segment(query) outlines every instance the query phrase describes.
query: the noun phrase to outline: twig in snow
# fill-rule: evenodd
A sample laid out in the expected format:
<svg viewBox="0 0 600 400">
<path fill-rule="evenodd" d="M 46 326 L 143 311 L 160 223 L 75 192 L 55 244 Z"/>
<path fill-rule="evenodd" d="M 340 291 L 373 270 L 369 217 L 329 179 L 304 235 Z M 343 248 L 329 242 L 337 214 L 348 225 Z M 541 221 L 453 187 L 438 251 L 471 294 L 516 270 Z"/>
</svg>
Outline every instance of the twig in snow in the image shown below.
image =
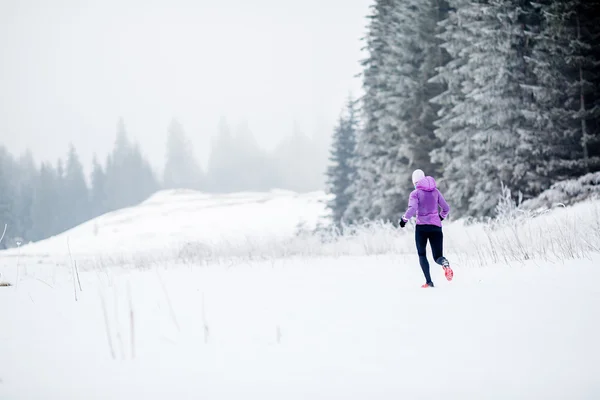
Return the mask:
<svg viewBox="0 0 600 400">
<path fill-rule="evenodd" d="M 157 269 L 156 271 L 164 293 L 166 297 L 170 312 L 172 318 L 179 332 L 180 331 L 181 331 L 174 312 L 168 293 L 161 276 L 160 275 Z"/>
<path fill-rule="evenodd" d="M 131 345 L 131 349 L 132 359 L 135 359 L 135 338 L 134 331 L 135 333 L 134 326 L 134 314 L 131 293 L 131 289 L 129 281 L 127 287 L 129 303 L 130 311 L 130 323 Z"/>
<path fill-rule="evenodd" d="M 111 353 L 112 358 L 114 359 L 116 358 L 112 341 L 109 324 L 107 311 L 104 296 L 100 288 L 100 294 L 103 311 L 105 324 L 105 329 L 109 346 Z"/>
<path fill-rule="evenodd" d="M 78 269 L 76 261 L 74 261 L 75 270 L 77 277 L 78 284 L 79 286 L 81 292 L 82 290 L 82 289 L 79 276 Z"/>
<path fill-rule="evenodd" d="M 35 277 L 33 278 L 37 280 L 42 283 L 43 283 L 49 287 L 52 288 L 54 287 L 52 286 L 46 282 L 39 278 Z"/>
<path fill-rule="evenodd" d="M 204 339 L 205 343 L 207 343 L 208 342 L 209 330 L 206 318 L 205 308 L 204 291 L 202 294 L 202 317 L 203 321 Z"/>
<path fill-rule="evenodd" d="M 2 236 L 0 238 L 0 243 L 1 243 L 5 235 L 7 228 L 7 224 L 5 224 L 4 230 Z"/>
<path fill-rule="evenodd" d="M 73 281 L 74 291 L 75 301 L 78 301 L 76 288 L 76 283 L 75 279 L 76 277 L 74 264 L 71 252 L 69 241 L 69 237 L 67 237 L 67 244 L 69 256 L 71 260 L 72 270 Z"/>
<path fill-rule="evenodd" d="M 114 298 L 114 311 L 116 326 L 116 334 L 118 342 L 120 347 L 121 353 L 121 358 L 125 360 L 125 352 L 124 347 L 123 338 L 121 334 L 121 325 L 119 321 L 118 304 L 118 287 L 115 287 L 114 292 L 113 290 Z"/>
<path fill-rule="evenodd" d="M 277 325 L 276 329 L 277 343 L 279 344 L 281 343 L 281 339 L 282 335 L 281 330 L 279 325 Z"/>
<path fill-rule="evenodd" d="M 20 264 L 21 250 L 21 246 L 20 248 L 21 243 L 19 240 L 17 243 L 18 247 L 17 266 L 17 271 L 16 284 L 15 288 L 18 288 L 20 271 Z"/>
</svg>

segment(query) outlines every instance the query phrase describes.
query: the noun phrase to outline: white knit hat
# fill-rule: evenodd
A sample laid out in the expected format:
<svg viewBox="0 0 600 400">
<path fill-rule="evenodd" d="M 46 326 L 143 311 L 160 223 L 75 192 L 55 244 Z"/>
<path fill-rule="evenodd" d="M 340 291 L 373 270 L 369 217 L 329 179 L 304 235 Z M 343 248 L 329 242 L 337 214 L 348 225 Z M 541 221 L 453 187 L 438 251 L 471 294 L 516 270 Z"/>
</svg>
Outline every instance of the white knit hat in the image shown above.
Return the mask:
<svg viewBox="0 0 600 400">
<path fill-rule="evenodd" d="M 415 184 L 420 180 L 425 177 L 425 176 L 424 172 L 420 169 L 416 169 L 412 174 L 412 180 L 413 184 Z"/>
</svg>

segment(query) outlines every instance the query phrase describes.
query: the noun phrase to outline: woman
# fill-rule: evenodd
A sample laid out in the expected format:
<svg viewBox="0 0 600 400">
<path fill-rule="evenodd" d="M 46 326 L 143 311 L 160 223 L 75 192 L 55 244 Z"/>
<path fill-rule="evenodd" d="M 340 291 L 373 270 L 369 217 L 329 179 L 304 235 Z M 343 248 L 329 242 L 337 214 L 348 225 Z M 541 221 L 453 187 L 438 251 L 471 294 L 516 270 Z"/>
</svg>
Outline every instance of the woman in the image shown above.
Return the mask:
<svg viewBox="0 0 600 400">
<path fill-rule="evenodd" d="M 401 217 L 400 226 L 404 228 L 407 221 L 416 215 L 416 219 L 415 240 L 420 264 L 427 283 L 421 286 L 424 288 L 434 287 L 430 274 L 430 269 L 426 254 L 426 250 L 427 242 L 429 241 L 432 249 L 433 257 L 436 263 L 443 267 L 447 280 L 451 281 L 453 277 L 453 273 L 448 261 L 443 255 L 443 234 L 441 221 L 447 218 L 450 208 L 440 191 L 436 188 L 436 184 L 434 178 L 430 176 L 426 176 L 422 170 L 418 169 L 412 173 L 412 179 L 415 190 L 411 192 L 409 199 L 407 212 Z M 439 209 L 441 206 L 441 213 Z"/>
</svg>

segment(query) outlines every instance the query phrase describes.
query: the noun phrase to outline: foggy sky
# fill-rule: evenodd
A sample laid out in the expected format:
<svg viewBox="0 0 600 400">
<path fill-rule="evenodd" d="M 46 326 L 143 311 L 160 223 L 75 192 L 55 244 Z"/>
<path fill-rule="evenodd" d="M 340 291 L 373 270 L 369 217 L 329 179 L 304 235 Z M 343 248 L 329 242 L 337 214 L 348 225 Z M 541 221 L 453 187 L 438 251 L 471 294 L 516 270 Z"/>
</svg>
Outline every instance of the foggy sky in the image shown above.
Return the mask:
<svg viewBox="0 0 600 400">
<path fill-rule="evenodd" d="M 349 92 L 360 95 L 359 62 L 364 55 L 361 50 L 370 0 L 97 0 L 0 0 L 0 142 L 16 155 L 29 146 L 37 161 L 53 160 L 66 154 L 69 141 L 76 145 L 87 171 L 94 151 L 103 160 L 113 145 L 118 117 L 124 117 L 129 135 L 140 142 L 143 150 L 158 171 L 163 168 L 167 127 L 172 117 L 178 118 L 191 139 L 200 162 L 205 166 L 211 136 L 216 134 L 220 118 L 225 116 L 231 128 L 245 122 L 263 147 L 271 149 L 282 136 L 292 132 L 295 123 L 304 133 L 329 135 Z"/>
</svg>

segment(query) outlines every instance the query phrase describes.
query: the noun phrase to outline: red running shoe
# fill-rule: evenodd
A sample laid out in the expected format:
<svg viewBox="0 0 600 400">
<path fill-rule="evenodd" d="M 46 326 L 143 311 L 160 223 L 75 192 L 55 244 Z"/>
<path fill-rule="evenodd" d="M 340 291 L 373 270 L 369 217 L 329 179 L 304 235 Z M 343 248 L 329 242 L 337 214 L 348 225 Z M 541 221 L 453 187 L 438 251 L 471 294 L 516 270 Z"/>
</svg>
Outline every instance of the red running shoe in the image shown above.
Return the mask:
<svg viewBox="0 0 600 400">
<path fill-rule="evenodd" d="M 432 288 L 434 287 L 433 283 L 427 284 L 429 283 L 426 283 L 422 285 L 421 288 L 427 288 L 431 287 Z"/>
<path fill-rule="evenodd" d="M 449 281 L 452 281 L 453 277 L 453 271 L 448 263 L 445 265 L 443 266 L 446 279 Z M 447 261 L 445 262 L 447 263 Z"/>
</svg>

